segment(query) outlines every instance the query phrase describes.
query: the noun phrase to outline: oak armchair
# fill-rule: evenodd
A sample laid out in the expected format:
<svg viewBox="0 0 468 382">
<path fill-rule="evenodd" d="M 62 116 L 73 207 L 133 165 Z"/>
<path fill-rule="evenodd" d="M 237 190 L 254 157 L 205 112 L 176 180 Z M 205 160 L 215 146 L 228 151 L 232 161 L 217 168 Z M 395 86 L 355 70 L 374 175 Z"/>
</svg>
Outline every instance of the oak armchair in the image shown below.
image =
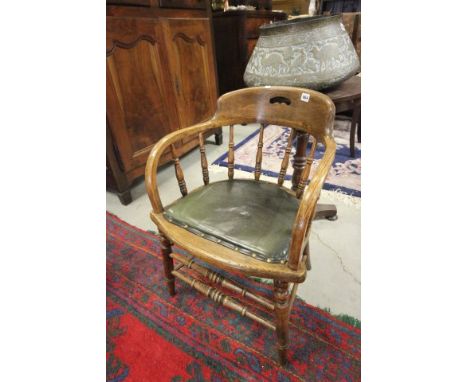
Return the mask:
<svg viewBox="0 0 468 382">
<path fill-rule="evenodd" d="M 167 135 L 155 145 L 148 159 L 146 169 L 146 187 L 152 206 L 150 217 L 157 226 L 162 239 L 162 250 L 165 275 L 170 295 L 175 295 L 175 277 L 187 283 L 213 300 L 276 331 L 280 363 L 284 364 L 287 358 L 289 315 L 295 296 L 298 284 L 305 280 L 309 262 L 308 236 L 322 187 L 334 159 L 336 147 L 332 134 L 335 109 L 333 102 L 326 95 L 307 89 L 287 87 L 262 87 L 242 89 L 224 95 L 219 98 L 215 115 L 209 120 Z M 254 176 L 252 180 L 234 179 L 234 124 L 261 123 Z M 260 180 L 264 128 L 269 124 L 291 127 L 290 134 L 278 178 L 277 184 Z M 204 143 L 204 131 L 229 125 L 228 180 L 210 183 Z M 189 192 L 184 177 L 175 145 L 179 140 L 198 134 L 200 144 L 201 166 L 204 186 Z M 311 135 L 313 142 L 300 181 L 295 192 L 283 186 L 293 142 L 297 131 Z M 164 208 L 161 202 L 157 185 L 157 169 L 159 160 L 167 148 L 172 151 L 176 176 L 182 197 Z M 256 276 L 273 280 L 273 300 L 258 295 L 242 287 L 204 266 L 203 262 L 228 273 L 233 272 L 247 276 Z M 214 286 L 218 285 L 273 311 L 273 320 L 258 316 L 246 307 Z M 323 144 L 325 148 L 322 158 L 318 162 L 314 157 L 317 144 Z M 189 257 L 170 251 L 173 243 L 185 249 Z M 203 280 L 191 276 L 183 272 L 184 268 L 201 275 Z M 307 184 L 312 171 L 312 180 Z M 178 265 L 174 268 L 174 259 Z"/>
</svg>

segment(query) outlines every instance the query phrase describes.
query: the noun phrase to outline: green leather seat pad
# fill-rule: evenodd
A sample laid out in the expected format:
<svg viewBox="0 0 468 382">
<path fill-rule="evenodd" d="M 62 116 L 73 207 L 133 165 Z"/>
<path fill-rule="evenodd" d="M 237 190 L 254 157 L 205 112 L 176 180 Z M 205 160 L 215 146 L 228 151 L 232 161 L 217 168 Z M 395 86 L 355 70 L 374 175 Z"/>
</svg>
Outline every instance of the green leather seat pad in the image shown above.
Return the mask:
<svg viewBox="0 0 468 382">
<path fill-rule="evenodd" d="M 209 184 L 194 191 L 166 207 L 164 215 L 170 221 L 192 232 L 238 251 L 246 255 L 265 261 L 276 263 L 286 262 L 291 238 L 291 232 L 298 208 L 299 202 L 296 198 L 275 184 L 260 181 L 248 180 L 228 180 Z"/>
</svg>

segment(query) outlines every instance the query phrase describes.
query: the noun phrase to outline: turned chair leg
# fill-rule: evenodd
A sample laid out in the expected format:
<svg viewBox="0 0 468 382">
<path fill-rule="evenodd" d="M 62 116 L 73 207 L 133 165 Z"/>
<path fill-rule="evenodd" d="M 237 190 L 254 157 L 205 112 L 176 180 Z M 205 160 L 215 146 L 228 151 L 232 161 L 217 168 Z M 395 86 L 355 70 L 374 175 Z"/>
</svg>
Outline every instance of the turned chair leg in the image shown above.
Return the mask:
<svg viewBox="0 0 468 382">
<path fill-rule="evenodd" d="M 274 309 L 276 321 L 277 346 L 280 364 L 283 365 L 287 362 L 287 352 L 289 341 L 289 302 L 288 283 L 284 281 L 280 281 L 274 280 L 274 301 L 275 299 Z"/>
<path fill-rule="evenodd" d="M 168 289 L 170 295 L 173 296 L 175 295 L 175 277 L 172 273 L 174 268 L 173 264 L 173 260 L 170 256 L 171 252 L 172 252 L 171 248 L 171 244 L 169 240 L 165 237 L 161 235 L 161 243 L 163 259 L 164 270 Z"/>
</svg>

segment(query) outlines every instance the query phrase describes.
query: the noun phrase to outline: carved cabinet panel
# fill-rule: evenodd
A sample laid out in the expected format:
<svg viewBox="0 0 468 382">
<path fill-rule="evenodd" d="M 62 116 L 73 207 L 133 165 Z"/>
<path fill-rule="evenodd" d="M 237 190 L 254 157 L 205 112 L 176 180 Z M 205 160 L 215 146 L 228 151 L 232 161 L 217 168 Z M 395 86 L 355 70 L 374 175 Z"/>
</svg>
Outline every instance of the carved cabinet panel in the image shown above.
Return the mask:
<svg viewBox="0 0 468 382">
<path fill-rule="evenodd" d="M 217 96 L 217 89 L 214 56 L 212 45 L 209 19 L 200 20 L 165 19 L 163 24 L 168 50 L 168 58 L 174 90 L 176 97 L 177 112 L 181 128 L 189 126 L 209 118 L 214 114 Z M 194 61 L 198 65 L 193 65 Z M 191 105 L 190 109 L 186 105 Z"/>
<path fill-rule="evenodd" d="M 107 94 L 108 116 L 113 136 L 119 148 L 120 158 L 126 171 L 145 164 L 148 154 L 155 142 L 175 129 L 176 124 L 173 120 L 174 111 L 171 112 L 172 105 L 168 103 L 166 95 L 171 91 L 171 85 L 165 78 L 164 60 L 162 36 L 160 32 L 158 23 L 152 20 L 120 18 L 111 18 L 107 24 L 108 33 L 107 68 Z"/>
</svg>

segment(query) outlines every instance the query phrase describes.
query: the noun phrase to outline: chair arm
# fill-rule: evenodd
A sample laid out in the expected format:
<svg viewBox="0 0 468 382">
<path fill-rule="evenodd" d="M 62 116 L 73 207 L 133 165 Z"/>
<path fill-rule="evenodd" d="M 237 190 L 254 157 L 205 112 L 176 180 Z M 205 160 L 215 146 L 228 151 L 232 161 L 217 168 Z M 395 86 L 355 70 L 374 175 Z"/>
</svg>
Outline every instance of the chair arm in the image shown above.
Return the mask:
<svg viewBox="0 0 468 382">
<path fill-rule="evenodd" d="M 319 165 L 310 183 L 306 188 L 300 203 L 292 231 L 292 238 L 289 251 L 288 266 L 292 269 L 297 269 L 303 251 L 306 243 L 304 244 L 305 240 L 308 236 L 311 221 L 315 213 L 316 206 L 324 183 L 335 158 L 336 144 L 333 138 L 329 137 L 325 137 L 324 142 L 326 149 L 325 153 L 321 160 Z"/>
<path fill-rule="evenodd" d="M 188 127 L 176 131 L 167 135 L 157 142 L 152 149 L 148 157 L 145 170 L 145 181 L 146 189 L 150 199 L 154 213 L 162 213 L 164 210 L 160 198 L 157 186 L 157 170 L 161 156 L 170 145 L 186 137 L 194 135 L 216 127 L 212 119 L 204 122 Z"/>
</svg>

